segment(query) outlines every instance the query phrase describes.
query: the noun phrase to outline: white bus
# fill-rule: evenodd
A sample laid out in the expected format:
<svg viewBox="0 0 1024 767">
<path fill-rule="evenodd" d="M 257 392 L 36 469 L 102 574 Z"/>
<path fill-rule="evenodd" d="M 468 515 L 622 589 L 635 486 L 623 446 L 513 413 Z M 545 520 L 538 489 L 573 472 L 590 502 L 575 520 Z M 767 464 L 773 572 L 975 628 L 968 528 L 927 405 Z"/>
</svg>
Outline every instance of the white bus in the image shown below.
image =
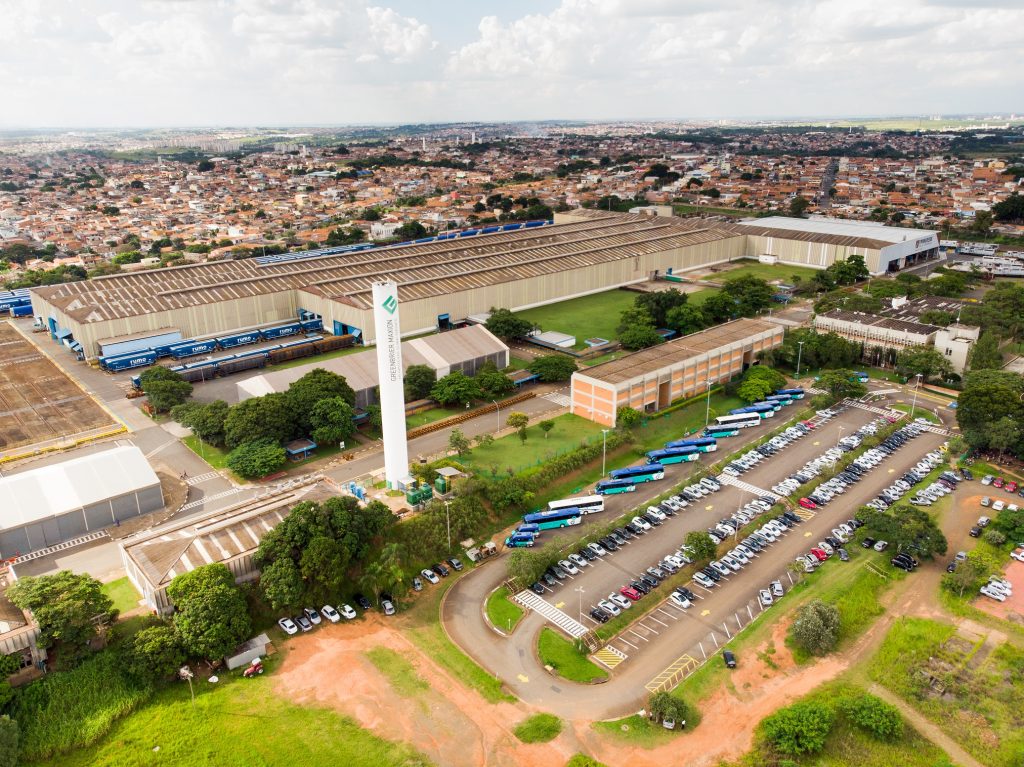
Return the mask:
<svg viewBox="0 0 1024 767">
<path fill-rule="evenodd" d="M 718 416 L 715 423 L 719 426 L 727 426 L 739 428 L 745 428 L 755 426 L 761 423 L 761 415 L 755 412 L 750 413 L 744 413 L 733 415 Z"/>
<path fill-rule="evenodd" d="M 604 497 L 600 495 L 570 498 L 548 502 L 548 509 L 553 511 L 571 508 L 579 508 L 583 514 L 595 513 L 604 511 Z"/>
</svg>

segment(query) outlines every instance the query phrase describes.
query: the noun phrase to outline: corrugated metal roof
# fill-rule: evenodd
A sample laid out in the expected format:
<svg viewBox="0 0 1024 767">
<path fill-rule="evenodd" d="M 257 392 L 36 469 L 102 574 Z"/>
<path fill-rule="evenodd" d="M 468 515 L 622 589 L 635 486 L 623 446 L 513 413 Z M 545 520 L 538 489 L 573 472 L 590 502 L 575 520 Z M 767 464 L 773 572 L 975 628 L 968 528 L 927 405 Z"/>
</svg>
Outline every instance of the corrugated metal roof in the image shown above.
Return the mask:
<svg viewBox="0 0 1024 767">
<path fill-rule="evenodd" d="M 880 250 L 891 245 L 907 241 L 935 237 L 937 242 L 937 232 L 933 230 L 922 230 L 884 225 L 879 223 L 827 218 L 807 218 L 773 217 L 737 222 L 728 226 L 733 232 L 762 236 Z"/>
</svg>

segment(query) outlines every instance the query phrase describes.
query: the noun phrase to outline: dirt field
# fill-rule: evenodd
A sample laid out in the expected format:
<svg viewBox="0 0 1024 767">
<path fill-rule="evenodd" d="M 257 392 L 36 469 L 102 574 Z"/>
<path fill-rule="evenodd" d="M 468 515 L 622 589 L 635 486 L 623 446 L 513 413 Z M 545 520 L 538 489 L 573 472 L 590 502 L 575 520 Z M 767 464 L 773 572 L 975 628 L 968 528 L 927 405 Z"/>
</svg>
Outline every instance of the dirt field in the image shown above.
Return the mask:
<svg viewBox="0 0 1024 767">
<path fill-rule="evenodd" d="M 18 448 L 46 442 L 114 425 L 112 417 L 8 322 L 0 322 L 0 454 Z"/>
<path fill-rule="evenodd" d="M 1018 623 L 1024 622 L 1024 563 L 1011 559 L 1005 570 L 1005 577 L 1012 585 L 1014 593 L 1003 602 L 998 602 L 984 596 L 978 596 L 974 603 L 975 607 L 996 617 Z"/>
</svg>

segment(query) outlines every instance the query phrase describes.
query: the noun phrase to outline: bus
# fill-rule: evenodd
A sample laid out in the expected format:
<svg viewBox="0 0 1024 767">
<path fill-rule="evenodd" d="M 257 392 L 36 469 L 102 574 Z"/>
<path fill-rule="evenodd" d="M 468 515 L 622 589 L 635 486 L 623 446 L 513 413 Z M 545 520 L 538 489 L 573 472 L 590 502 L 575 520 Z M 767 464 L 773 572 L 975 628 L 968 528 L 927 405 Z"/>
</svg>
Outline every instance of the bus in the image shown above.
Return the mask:
<svg viewBox="0 0 1024 767">
<path fill-rule="evenodd" d="M 749 413 L 743 412 L 716 417 L 716 426 L 721 427 L 727 427 L 741 429 L 756 426 L 760 423 L 761 419 L 760 415 L 756 413 Z"/>
<path fill-rule="evenodd" d="M 576 508 L 568 508 L 554 511 L 548 510 L 528 514 L 523 517 L 523 522 L 527 524 L 536 524 L 539 530 L 555 529 L 570 526 L 579 525 L 582 520 L 582 515 L 580 510 Z"/>
<path fill-rule="evenodd" d="M 772 402 L 778 402 L 782 404 L 782 406 L 787 406 L 791 404 L 795 400 L 789 395 L 778 395 L 774 394 L 772 395 L 768 395 L 765 399 L 765 401 Z"/>
<path fill-rule="evenodd" d="M 532 547 L 535 542 L 535 536 L 528 533 L 514 533 L 505 539 L 505 546 L 517 548 L 520 547 Z"/>
<path fill-rule="evenodd" d="M 739 432 L 738 428 L 733 428 L 713 425 L 709 425 L 704 429 L 703 434 L 705 437 L 714 438 L 715 440 L 738 436 Z"/>
<path fill-rule="evenodd" d="M 617 469 L 609 472 L 609 476 L 613 479 L 628 479 L 638 483 L 664 479 L 664 467 L 659 463 L 649 464 L 628 467 L 621 469 Z"/>
<path fill-rule="evenodd" d="M 513 534 L 530 534 L 535 536 L 539 534 L 540 530 L 539 526 L 535 524 L 526 524 L 524 523 L 519 525 Z"/>
<path fill-rule="evenodd" d="M 753 403 L 748 407 L 762 410 L 769 409 L 776 411 L 780 410 L 782 406 L 781 401 L 775 400 L 764 400 Z"/>
<path fill-rule="evenodd" d="M 760 418 L 767 418 L 774 417 L 775 412 L 775 408 L 770 406 L 764 407 L 753 405 L 747 407 L 734 409 L 729 411 L 729 415 L 748 415 L 752 414 L 756 415 Z"/>
<path fill-rule="evenodd" d="M 801 388 L 794 388 L 792 389 L 784 389 L 776 390 L 775 394 L 780 395 L 788 395 L 795 399 L 804 399 L 804 390 Z"/>
<path fill-rule="evenodd" d="M 856 381 L 865 384 L 869 382 L 869 377 L 866 372 L 858 371 L 854 371 L 850 377 L 849 381 Z"/>
<path fill-rule="evenodd" d="M 548 509 L 554 511 L 573 507 L 577 508 L 584 514 L 601 512 L 604 511 L 604 501 L 603 496 L 597 495 L 590 496 L 578 497 L 552 501 L 548 505 Z"/>
<path fill-rule="evenodd" d="M 595 488 L 595 493 L 603 495 L 614 494 L 618 494 L 632 492 L 636 490 L 636 483 L 628 479 L 613 479 L 599 481 Z"/>
<path fill-rule="evenodd" d="M 699 438 L 693 438 L 678 440 L 666 443 L 665 448 L 692 447 L 698 448 L 703 453 L 715 452 L 717 449 L 717 444 L 716 439 L 708 437 L 701 437 Z"/>
<path fill-rule="evenodd" d="M 647 452 L 646 456 L 649 462 L 655 462 L 664 465 L 695 461 L 699 459 L 701 454 L 700 450 L 694 447 L 676 447 Z"/>
</svg>

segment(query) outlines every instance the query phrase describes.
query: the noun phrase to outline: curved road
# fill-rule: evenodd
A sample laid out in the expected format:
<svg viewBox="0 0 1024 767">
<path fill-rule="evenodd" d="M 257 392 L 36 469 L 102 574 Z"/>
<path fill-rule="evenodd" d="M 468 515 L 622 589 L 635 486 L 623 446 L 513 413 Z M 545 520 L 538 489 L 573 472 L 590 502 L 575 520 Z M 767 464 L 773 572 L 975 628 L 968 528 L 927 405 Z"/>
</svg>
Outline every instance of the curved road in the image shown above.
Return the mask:
<svg viewBox="0 0 1024 767">
<path fill-rule="evenodd" d="M 548 622 L 539 613 L 528 611 L 510 639 L 495 632 L 483 616 L 483 605 L 490 592 L 506 578 L 504 555 L 457 580 L 442 605 L 442 622 L 449 636 L 484 669 L 498 677 L 524 702 L 550 711 L 572 712 L 573 718 L 596 720 L 620 718 L 644 707 L 648 693 L 644 686 L 684 653 L 704 641 L 710 658 L 715 649 L 708 637 L 714 631 L 725 641 L 721 626 L 739 613 L 746 625 L 747 608 L 758 589 L 774 578 L 785 578 L 785 565 L 854 511 L 891 481 L 893 471 L 901 473 L 914 465 L 924 453 L 937 447 L 945 437 L 927 432 L 911 442 L 825 510 L 794 529 L 736 575 L 724 581 L 711 593 L 691 585 L 694 591 L 707 598 L 685 612 L 661 606 L 661 620 L 642 619 L 656 630 L 644 640 L 634 638 L 635 651 L 618 641 L 614 642 L 630 656 L 613 671 L 607 683 L 594 686 L 577 684 L 548 674 L 536 655 L 537 635 Z M 681 542 L 687 530 L 703 530 L 750 498 L 736 487 L 727 487 L 706 499 L 707 505 L 692 504 L 682 514 L 670 519 L 655 533 L 644 537 L 583 571 L 575 580 L 586 586 L 582 610 L 644 569 Z M 848 434 L 875 416 L 873 412 L 852 408 L 814 432 L 742 476 L 744 481 L 768 489 L 778 478 L 825 451 L 842 434 Z M 569 582 L 547 600 L 555 605 L 565 601 L 564 612 L 576 618 L 574 584 Z M 679 465 L 668 481 L 676 485 L 696 467 L 685 463 L 681 471 Z M 661 488 L 645 487 L 648 497 L 665 492 L 664 483 Z M 661 589 L 646 598 L 663 601 L 667 594 Z M 633 498 L 629 505 L 644 506 L 642 498 Z M 578 527 L 566 537 L 578 538 Z"/>
</svg>

